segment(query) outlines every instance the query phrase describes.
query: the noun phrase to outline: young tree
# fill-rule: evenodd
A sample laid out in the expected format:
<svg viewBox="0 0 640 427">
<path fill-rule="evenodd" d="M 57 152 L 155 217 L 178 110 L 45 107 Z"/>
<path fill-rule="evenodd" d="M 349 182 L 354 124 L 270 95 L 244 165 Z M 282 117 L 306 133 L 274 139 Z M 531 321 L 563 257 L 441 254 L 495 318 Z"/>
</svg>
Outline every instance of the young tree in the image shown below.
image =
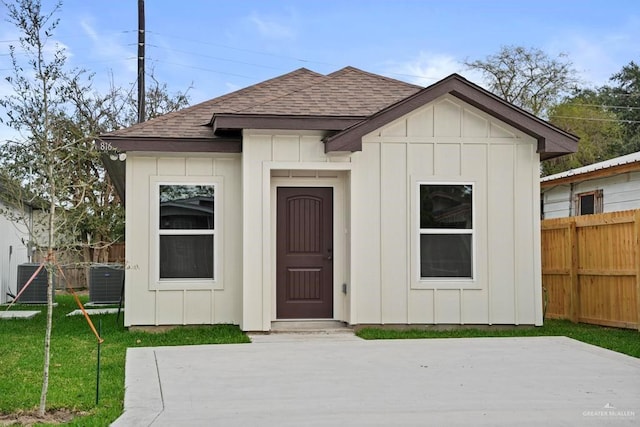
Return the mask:
<svg viewBox="0 0 640 427">
<path fill-rule="evenodd" d="M 65 58 L 63 50 L 56 45 L 52 52 L 47 50 L 47 45 L 59 21 L 53 17 L 62 4 L 56 3 L 51 12 L 43 12 L 39 0 L 19 0 L 16 4 L 3 2 L 8 12 L 7 20 L 20 31 L 19 50 L 14 46 L 10 47 L 13 75 L 7 79 L 15 92 L 0 101 L 0 105 L 6 109 L 7 123 L 13 128 L 27 136 L 26 140 L 4 145 L 5 155 L 13 165 L 20 163 L 29 169 L 24 183 L 30 193 L 39 195 L 45 200 L 46 236 L 44 244 L 46 248 L 47 288 L 47 315 L 44 348 L 43 380 L 39 408 L 40 417 L 45 414 L 48 387 L 53 303 L 54 249 L 57 244 L 57 231 L 59 226 L 58 209 L 64 202 L 62 196 L 70 183 L 67 176 L 57 173 L 56 166 L 67 161 L 67 153 L 70 147 L 60 122 L 65 116 L 65 102 L 61 95 L 67 78 L 63 68 Z"/>
<path fill-rule="evenodd" d="M 6 79 L 14 92 L 0 100 L 0 107 L 4 108 L 5 118 L 0 118 L 21 136 L 17 139 L 0 145 L 1 176 L 3 185 L 2 200 L 9 208 L 2 213 L 24 220 L 31 236 L 31 244 L 46 251 L 47 287 L 47 323 L 45 334 L 43 380 L 38 413 L 44 416 L 48 389 L 53 302 L 53 280 L 56 251 L 94 246 L 94 255 L 103 247 L 121 237 L 124 229 L 124 211 L 100 160 L 100 153 L 95 149 L 93 141 L 101 133 L 132 124 L 135 120 L 136 102 L 130 93 L 114 85 L 109 93 L 103 95 L 91 90 L 92 77 L 83 70 L 67 70 L 64 49 L 54 42 L 53 36 L 59 21 L 55 16 L 62 6 L 58 0 L 49 12 L 43 12 L 40 0 L 1 1 L 7 11 L 7 21 L 15 26 L 20 34 L 17 46 L 10 46 L 12 73 Z M 188 106 L 187 92 L 168 95 L 167 87 L 152 76 L 153 85 L 146 98 L 150 100 L 147 116 L 154 116 Z M 26 211 L 24 204 L 36 201 L 43 214 L 41 223 L 32 224 L 20 213 Z"/>
<path fill-rule="evenodd" d="M 480 71 L 483 75 L 490 91 L 507 101 L 537 116 L 545 116 L 549 108 L 556 103 L 563 94 L 568 94 L 579 82 L 576 71 L 565 54 L 560 54 L 556 58 L 552 58 L 540 49 L 517 46 L 503 46 L 498 53 L 489 56 L 483 60 L 465 61 L 464 63 L 469 69 Z"/>
</svg>

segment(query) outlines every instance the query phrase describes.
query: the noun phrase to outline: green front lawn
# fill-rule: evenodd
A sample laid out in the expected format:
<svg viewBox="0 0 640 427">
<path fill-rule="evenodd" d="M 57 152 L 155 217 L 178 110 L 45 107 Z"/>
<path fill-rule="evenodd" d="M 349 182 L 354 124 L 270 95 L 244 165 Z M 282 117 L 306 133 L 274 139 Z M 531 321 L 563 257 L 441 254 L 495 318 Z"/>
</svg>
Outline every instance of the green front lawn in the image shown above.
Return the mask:
<svg viewBox="0 0 640 427">
<path fill-rule="evenodd" d="M 83 316 L 65 316 L 77 308 L 72 296 L 59 294 L 56 298 L 58 306 L 54 309 L 50 374 L 47 410 L 65 409 L 77 414 L 69 425 L 88 426 L 107 426 L 123 412 L 125 356 L 127 347 L 171 346 L 176 345 L 241 343 L 251 342 L 237 327 L 227 325 L 178 327 L 162 333 L 130 332 L 123 327 L 123 315 L 117 324 L 115 314 L 92 316 L 96 329 L 101 321 L 103 342 L 101 351 L 100 401 L 95 405 L 96 391 L 97 341 Z M 20 319 L 10 320 L 0 319 L 0 414 L 32 411 L 38 407 L 42 380 L 44 335 L 46 316 L 46 306 L 16 306 L 10 310 L 41 310 L 40 314 L 31 320 Z"/>
<path fill-rule="evenodd" d="M 610 328 L 593 325 L 581 324 L 575 324 L 565 320 L 546 320 L 543 327 L 519 328 L 507 328 L 489 327 L 475 328 L 471 326 L 463 328 L 447 330 L 422 329 L 395 330 L 372 328 L 365 328 L 357 332 L 358 336 L 365 339 L 409 339 L 432 338 L 462 338 L 485 337 L 517 337 L 540 336 L 564 336 L 629 355 L 640 359 L 640 333 L 636 330 Z"/>
</svg>

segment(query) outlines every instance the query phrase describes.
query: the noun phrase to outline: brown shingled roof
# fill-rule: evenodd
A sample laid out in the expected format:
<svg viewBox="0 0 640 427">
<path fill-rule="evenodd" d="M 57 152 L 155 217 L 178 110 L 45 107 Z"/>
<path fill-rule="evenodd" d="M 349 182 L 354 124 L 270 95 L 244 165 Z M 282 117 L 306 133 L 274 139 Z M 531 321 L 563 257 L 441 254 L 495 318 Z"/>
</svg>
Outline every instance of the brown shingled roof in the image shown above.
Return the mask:
<svg viewBox="0 0 640 427">
<path fill-rule="evenodd" d="M 373 74 L 351 67 L 347 67 L 317 80 L 305 87 L 262 102 L 254 102 L 236 113 L 299 116 L 330 116 L 353 117 L 366 117 L 378 111 L 387 106 L 419 91 L 421 87 Z"/>
<path fill-rule="evenodd" d="M 213 131 L 208 125 L 215 113 L 234 113 L 245 109 L 256 103 L 263 103 L 288 93 L 294 92 L 326 78 L 324 75 L 302 68 L 292 72 L 245 88 L 166 115 L 160 116 L 151 120 L 109 133 L 101 136 L 102 139 L 121 138 L 214 138 Z"/>
<path fill-rule="evenodd" d="M 347 67 L 328 75 L 324 75 L 302 68 L 292 72 L 172 113 L 100 136 L 105 140 L 115 141 L 132 138 L 206 139 L 215 139 L 213 121 L 216 114 L 237 115 L 269 115 L 293 117 L 326 116 L 350 117 L 360 119 L 368 116 L 391 104 L 419 91 L 420 87 L 396 80 L 365 72 L 352 67 Z"/>
</svg>

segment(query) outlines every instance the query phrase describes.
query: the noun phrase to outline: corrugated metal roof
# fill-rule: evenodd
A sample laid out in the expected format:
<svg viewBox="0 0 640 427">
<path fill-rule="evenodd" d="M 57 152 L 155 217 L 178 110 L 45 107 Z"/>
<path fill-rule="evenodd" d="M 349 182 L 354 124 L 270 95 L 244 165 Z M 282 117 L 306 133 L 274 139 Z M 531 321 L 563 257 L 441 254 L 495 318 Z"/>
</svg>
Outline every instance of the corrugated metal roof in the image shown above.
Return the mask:
<svg viewBox="0 0 640 427">
<path fill-rule="evenodd" d="M 640 162 L 640 151 L 634 153 L 614 158 L 608 160 L 577 168 L 556 174 L 547 176 L 541 178 L 541 182 L 553 181 L 554 180 L 583 174 L 622 165 L 636 162 Z"/>
</svg>

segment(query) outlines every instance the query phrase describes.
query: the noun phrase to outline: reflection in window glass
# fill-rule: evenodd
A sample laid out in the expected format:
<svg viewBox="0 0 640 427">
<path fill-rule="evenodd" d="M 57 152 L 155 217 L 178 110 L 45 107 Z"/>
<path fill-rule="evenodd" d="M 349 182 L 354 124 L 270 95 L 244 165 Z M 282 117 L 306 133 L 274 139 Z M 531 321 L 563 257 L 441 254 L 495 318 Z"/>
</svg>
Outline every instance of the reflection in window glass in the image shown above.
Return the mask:
<svg viewBox="0 0 640 427">
<path fill-rule="evenodd" d="M 472 229 L 472 189 L 471 185 L 420 185 L 420 229 L 426 229 L 443 228 Z"/>
<path fill-rule="evenodd" d="M 420 278 L 436 278 L 440 277 L 459 278 L 473 278 L 473 205 L 472 200 L 473 188 L 470 184 L 459 185 L 421 184 L 419 189 L 420 253 Z"/>
<path fill-rule="evenodd" d="M 214 186 L 210 185 L 160 185 L 160 229 L 214 229 Z"/>
<path fill-rule="evenodd" d="M 159 185 L 159 279 L 214 279 L 215 217 L 215 185 L 164 185 Z"/>
</svg>

